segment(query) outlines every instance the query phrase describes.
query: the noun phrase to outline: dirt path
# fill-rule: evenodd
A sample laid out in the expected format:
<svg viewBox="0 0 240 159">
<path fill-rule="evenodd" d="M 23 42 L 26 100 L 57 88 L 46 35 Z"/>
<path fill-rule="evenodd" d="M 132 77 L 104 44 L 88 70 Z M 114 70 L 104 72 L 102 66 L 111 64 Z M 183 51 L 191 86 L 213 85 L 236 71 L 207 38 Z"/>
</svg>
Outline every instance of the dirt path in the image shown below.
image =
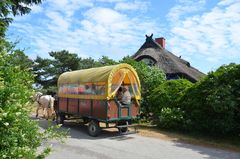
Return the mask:
<svg viewBox="0 0 240 159">
<path fill-rule="evenodd" d="M 230 151 L 236 152 L 240 152 L 240 147 L 232 144 L 228 143 L 230 141 L 219 140 L 207 138 L 205 138 L 197 136 L 191 136 L 183 134 L 173 132 L 165 131 L 158 129 L 152 126 L 140 125 L 141 126 L 137 126 L 138 134 L 139 135 L 146 137 L 155 138 L 168 141 L 179 142 L 196 145 L 203 146 L 211 148 L 217 148 Z M 134 130 L 132 129 L 131 129 L 132 131 Z"/>
</svg>

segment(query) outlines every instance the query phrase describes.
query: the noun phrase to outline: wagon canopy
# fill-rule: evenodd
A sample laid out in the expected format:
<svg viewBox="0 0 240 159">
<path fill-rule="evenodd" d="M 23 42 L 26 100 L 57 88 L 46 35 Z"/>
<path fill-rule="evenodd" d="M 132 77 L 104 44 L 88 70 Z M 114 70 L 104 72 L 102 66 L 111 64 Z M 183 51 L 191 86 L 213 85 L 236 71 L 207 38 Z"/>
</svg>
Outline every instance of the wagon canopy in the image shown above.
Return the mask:
<svg viewBox="0 0 240 159">
<path fill-rule="evenodd" d="M 120 64 L 116 65 L 94 68 L 75 71 L 62 73 L 58 80 L 58 96 L 61 97 L 71 98 L 92 99 L 112 99 L 121 85 L 128 86 L 132 97 L 135 97 L 138 101 L 141 97 L 140 92 L 140 82 L 137 74 L 133 67 L 127 64 Z"/>
</svg>

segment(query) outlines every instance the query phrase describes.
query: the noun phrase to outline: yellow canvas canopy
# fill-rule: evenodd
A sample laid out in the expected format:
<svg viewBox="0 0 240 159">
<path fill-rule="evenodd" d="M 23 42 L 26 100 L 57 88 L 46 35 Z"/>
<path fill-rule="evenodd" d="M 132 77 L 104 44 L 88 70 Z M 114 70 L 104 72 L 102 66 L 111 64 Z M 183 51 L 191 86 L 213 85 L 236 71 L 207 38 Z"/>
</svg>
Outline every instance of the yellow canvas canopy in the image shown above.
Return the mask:
<svg viewBox="0 0 240 159">
<path fill-rule="evenodd" d="M 140 93 L 140 82 L 137 74 L 133 67 L 127 64 L 119 64 L 117 65 L 107 66 L 95 68 L 80 70 L 76 71 L 68 72 L 61 74 L 58 80 L 58 96 L 61 97 L 71 98 L 92 99 L 112 99 L 115 95 L 120 86 L 124 85 L 129 87 L 130 93 L 138 100 L 141 98 Z"/>
</svg>

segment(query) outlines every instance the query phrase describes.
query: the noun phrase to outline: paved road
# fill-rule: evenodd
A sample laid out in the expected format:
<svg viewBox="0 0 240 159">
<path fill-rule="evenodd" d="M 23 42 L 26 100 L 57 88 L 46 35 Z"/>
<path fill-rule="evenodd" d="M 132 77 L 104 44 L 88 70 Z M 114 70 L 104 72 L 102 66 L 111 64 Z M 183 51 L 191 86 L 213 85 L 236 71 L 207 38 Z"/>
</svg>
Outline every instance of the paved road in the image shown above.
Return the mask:
<svg viewBox="0 0 240 159">
<path fill-rule="evenodd" d="M 48 145 L 52 144 L 53 148 L 53 152 L 46 159 L 72 159 L 76 158 L 83 159 L 240 159 L 240 153 L 230 152 L 217 149 L 209 148 L 187 144 L 151 138 L 143 137 L 136 134 L 124 135 L 119 135 L 117 131 L 108 131 L 104 130 L 100 136 L 95 138 L 88 136 L 86 126 L 73 123 L 68 123 L 61 129 L 70 129 L 70 138 L 63 144 L 53 141 L 49 141 L 44 145 Z M 47 120 L 40 120 L 39 125 L 43 128 L 47 127 Z"/>
</svg>

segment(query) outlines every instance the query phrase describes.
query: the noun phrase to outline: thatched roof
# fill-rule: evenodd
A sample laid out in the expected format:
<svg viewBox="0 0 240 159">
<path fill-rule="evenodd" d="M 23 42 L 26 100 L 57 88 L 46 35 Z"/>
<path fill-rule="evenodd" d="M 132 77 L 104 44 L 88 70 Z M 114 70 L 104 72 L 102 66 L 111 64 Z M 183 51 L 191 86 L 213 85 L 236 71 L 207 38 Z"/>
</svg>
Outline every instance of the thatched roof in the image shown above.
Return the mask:
<svg viewBox="0 0 240 159">
<path fill-rule="evenodd" d="M 132 56 L 135 60 L 140 61 L 145 58 L 147 58 L 152 59 L 155 63 L 156 67 L 157 66 L 164 71 L 167 75 L 168 76 L 172 76 L 176 75 L 182 78 L 185 78 L 193 82 L 199 81 L 198 80 L 202 77 L 206 75 L 195 68 L 191 66 L 189 62 L 185 60 L 180 57 L 178 57 L 164 48 L 158 43 L 154 40 L 152 39 L 152 35 L 150 36 L 146 36 L 146 41 L 134 55 Z"/>
</svg>

